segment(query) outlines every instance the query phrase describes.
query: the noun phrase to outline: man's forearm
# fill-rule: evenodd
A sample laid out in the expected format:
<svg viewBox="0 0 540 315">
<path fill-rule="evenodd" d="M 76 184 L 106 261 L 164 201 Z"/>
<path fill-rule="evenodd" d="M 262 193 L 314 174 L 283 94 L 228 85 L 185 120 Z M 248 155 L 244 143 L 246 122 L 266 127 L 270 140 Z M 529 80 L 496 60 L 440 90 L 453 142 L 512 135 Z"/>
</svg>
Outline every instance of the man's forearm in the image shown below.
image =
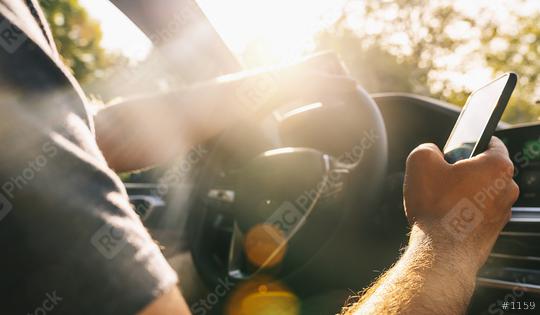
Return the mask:
<svg viewBox="0 0 540 315">
<path fill-rule="evenodd" d="M 231 75 L 181 91 L 130 100 L 103 109 L 96 114 L 95 121 L 97 143 L 104 155 L 110 167 L 118 171 L 125 171 L 143 168 L 165 162 L 191 147 L 216 135 L 238 120 L 255 115 L 264 115 L 277 106 L 289 101 L 317 101 L 322 96 L 351 94 L 356 90 L 356 83 L 344 75 L 338 60 L 330 55 L 321 55 L 296 64 L 252 72 L 247 72 Z"/>
<path fill-rule="evenodd" d="M 365 293 L 356 304 L 343 313 L 346 314 L 464 314 L 474 289 L 477 264 L 469 262 L 467 257 L 459 254 L 464 251 L 448 248 L 448 246 L 457 246 L 438 242 L 415 225 L 411 233 L 409 245 L 400 260 L 369 289 Z"/>
<path fill-rule="evenodd" d="M 197 143 L 217 134 L 233 121 L 239 118 L 240 113 L 235 109 L 226 85 L 210 85 L 180 91 L 128 100 L 102 109 L 95 116 L 97 142 L 111 168 L 117 171 L 128 171 L 147 167 L 167 161 L 184 152 Z"/>
<path fill-rule="evenodd" d="M 183 90 L 132 99 L 102 109 L 95 116 L 96 137 L 98 145 L 111 168 L 117 171 L 126 171 L 144 168 L 168 161 L 196 144 L 215 136 L 235 122 L 255 113 L 264 113 L 280 102 L 293 98 L 293 93 L 301 93 L 301 89 L 295 90 L 292 82 L 297 81 L 302 83 L 306 80 L 296 80 L 292 74 L 299 65 L 271 72 L 249 73 L 226 77 Z M 329 78 L 339 83 L 350 80 Z"/>
</svg>

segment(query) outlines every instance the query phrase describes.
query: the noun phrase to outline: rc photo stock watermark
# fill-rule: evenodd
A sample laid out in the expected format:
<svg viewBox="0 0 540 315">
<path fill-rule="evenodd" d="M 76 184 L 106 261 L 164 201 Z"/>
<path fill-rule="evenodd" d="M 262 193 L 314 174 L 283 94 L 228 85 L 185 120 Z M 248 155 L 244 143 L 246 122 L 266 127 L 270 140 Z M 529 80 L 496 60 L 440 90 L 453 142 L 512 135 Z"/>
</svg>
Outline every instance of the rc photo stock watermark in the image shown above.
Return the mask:
<svg viewBox="0 0 540 315">
<path fill-rule="evenodd" d="M 235 284 L 228 278 L 222 278 L 218 280 L 218 283 L 211 292 L 210 292 L 203 298 L 202 298 L 190 305 L 191 312 L 195 315 L 205 315 L 215 307 L 222 299 L 226 297 L 229 292 L 231 291 Z"/>
<path fill-rule="evenodd" d="M 463 241 L 473 232 L 475 228 L 479 226 L 484 219 L 483 211 L 486 207 L 486 202 L 495 199 L 497 195 L 506 189 L 508 185 L 508 178 L 513 176 L 513 170 L 508 170 L 507 172 L 503 172 L 493 181 L 487 187 L 483 187 L 474 195 L 472 199 L 466 197 L 461 199 L 443 218 L 441 222 L 443 226 L 450 234 L 455 239 L 459 241 Z"/>
<path fill-rule="evenodd" d="M 163 28 L 147 35 L 148 38 L 154 48 L 149 52 L 148 47 L 139 45 L 137 42 L 129 43 L 125 49 L 142 61 L 135 66 L 129 59 L 123 60 L 127 63 L 118 69 L 116 73 L 119 82 L 126 86 L 135 85 L 149 78 L 159 77 L 166 83 L 170 78 L 163 77 L 164 65 L 161 54 L 165 52 L 184 50 L 183 47 L 176 47 L 183 44 L 182 38 L 186 35 L 186 30 L 203 16 L 199 8 L 195 3 L 188 2 L 176 10 L 172 15 Z M 205 77 L 214 72 L 218 66 L 215 60 L 209 60 L 197 71 L 201 77 Z M 179 79 L 174 77 L 173 81 Z M 181 84 L 186 84 L 186 81 Z"/>
<path fill-rule="evenodd" d="M 127 242 L 124 230 L 119 227 L 117 227 L 112 224 L 106 223 L 96 232 L 93 235 L 91 239 L 91 244 L 107 259 L 111 260 L 126 246 Z"/>
<path fill-rule="evenodd" d="M 180 184 L 187 179 L 189 175 L 192 170 L 204 157 L 208 155 L 209 151 L 205 146 L 199 144 L 190 150 L 183 159 L 179 161 L 166 171 L 163 176 L 162 175 L 158 181 L 157 189 L 153 192 L 157 195 L 161 197 L 165 196 L 169 191 L 169 187 Z"/>
<path fill-rule="evenodd" d="M 319 198 L 328 198 L 336 195 L 343 190 L 344 174 L 336 171 L 330 171 L 313 187 L 305 190 L 293 200 L 289 201 L 284 201 L 268 218 L 263 225 L 266 232 L 280 246 L 277 250 L 285 244 L 304 223 L 310 212 Z M 341 163 L 358 166 L 362 161 L 366 151 L 371 149 L 373 145 L 380 137 L 373 129 L 364 132 L 360 141 L 349 150 L 338 157 L 337 160 Z M 276 229 L 281 233 L 276 233 Z"/>
<path fill-rule="evenodd" d="M 28 39 L 24 32 L 19 29 L 18 27 L 6 19 L 4 19 L 0 24 L 0 47 L 10 54 L 14 54 Z"/>
<path fill-rule="evenodd" d="M 0 186 L 1 190 L 0 197 L 0 220 L 6 217 L 13 209 L 13 201 L 16 193 L 28 185 L 36 178 L 37 174 L 47 167 L 49 160 L 55 157 L 59 150 L 50 142 L 45 142 L 41 147 L 39 153 L 31 160 L 27 162 L 25 167 L 16 175 L 9 178 Z"/>
<path fill-rule="evenodd" d="M 27 315 L 43 315 L 52 314 L 54 313 L 54 309 L 62 302 L 63 298 L 57 294 L 57 291 L 53 291 L 45 294 L 45 297 L 41 304 L 37 307 L 31 312 L 27 313 Z"/>
<path fill-rule="evenodd" d="M 304 191 L 295 199 L 291 201 L 284 201 L 265 221 L 262 225 L 263 229 L 274 241 L 274 251 L 270 257 L 267 257 L 267 261 L 272 259 L 272 255 L 277 254 L 286 243 L 302 225 L 305 221 L 307 212 L 313 207 L 315 201 L 322 196 L 327 196 L 335 194 L 342 189 L 342 184 L 343 179 L 342 174 L 329 172 L 331 174 L 326 174 L 317 185 Z M 231 291 L 235 284 L 229 278 L 220 279 L 215 288 L 203 298 L 198 300 L 189 307 L 194 315 L 206 315 Z M 380 138 L 374 130 L 366 130 L 359 142 L 336 159 L 343 163 L 354 164 L 361 163 L 363 157 L 366 151 L 372 148 L 373 144 Z M 182 178 L 183 172 L 171 178 Z M 195 157 L 190 160 L 195 163 Z M 189 170 L 188 166 L 183 170 Z"/>
<path fill-rule="evenodd" d="M 158 180 L 157 188 L 152 191 L 153 195 L 157 198 L 162 198 L 166 196 L 171 186 L 181 184 L 189 175 L 194 166 L 210 152 L 202 145 L 198 145 L 193 148 L 179 161 L 166 171 L 164 175 Z M 106 259 L 112 260 L 126 247 L 127 243 L 126 235 L 123 229 L 110 223 L 104 223 L 92 236 L 90 242 Z M 146 215 L 139 217 L 143 222 L 152 214 L 145 209 L 135 208 L 135 212 L 139 214 L 146 213 Z M 142 207 L 140 204 L 138 207 Z"/>
</svg>

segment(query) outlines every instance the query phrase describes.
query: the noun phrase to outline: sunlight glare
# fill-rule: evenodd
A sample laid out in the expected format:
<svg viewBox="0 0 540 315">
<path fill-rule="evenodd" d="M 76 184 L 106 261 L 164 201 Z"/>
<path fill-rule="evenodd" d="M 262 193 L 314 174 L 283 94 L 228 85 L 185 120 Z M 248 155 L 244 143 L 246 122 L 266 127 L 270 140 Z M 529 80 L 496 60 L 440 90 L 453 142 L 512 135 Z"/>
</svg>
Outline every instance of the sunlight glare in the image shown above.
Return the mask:
<svg viewBox="0 0 540 315">
<path fill-rule="evenodd" d="M 109 51 L 121 53 L 133 61 L 140 61 L 146 58 L 152 49 L 152 44 L 146 35 L 128 18 L 108 0 L 80 0 L 80 4 L 88 10 L 89 15 L 100 23 L 103 32 L 102 47 Z"/>
<path fill-rule="evenodd" d="M 313 38 L 316 33 L 333 22 L 339 15 L 346 0 L 298 0 L 294 1 L 280 0 L 232 0 L 228 1 L 210 0 L 198 0 L 199 4 L 211 22 L 234 53 L 241 54 L 251 45 L 256 44 L 265 59 L 261 64 L 284 63 L 289 62 L 300 57 L 313 47 Z"/>
</svg>

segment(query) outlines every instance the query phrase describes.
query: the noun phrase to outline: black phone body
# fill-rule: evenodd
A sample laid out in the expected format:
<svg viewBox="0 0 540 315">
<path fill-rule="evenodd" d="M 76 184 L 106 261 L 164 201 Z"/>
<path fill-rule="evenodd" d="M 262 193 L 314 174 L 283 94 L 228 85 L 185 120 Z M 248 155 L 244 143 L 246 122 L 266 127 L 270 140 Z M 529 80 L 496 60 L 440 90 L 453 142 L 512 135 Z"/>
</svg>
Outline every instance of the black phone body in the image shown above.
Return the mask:
<svg viewBox="0 0 540 315">
<path fill-rule="evenodd" d="M 473 92 L 468 99 L 458 118 L 443 150 L 445 158 L 448 162 L 453 163 L 463 159 L 472 157 L 486 150 L 496 128 L 506 107 L 517 82 L 517 75 L 514 73 L 506 73 Z"/>
</svg>

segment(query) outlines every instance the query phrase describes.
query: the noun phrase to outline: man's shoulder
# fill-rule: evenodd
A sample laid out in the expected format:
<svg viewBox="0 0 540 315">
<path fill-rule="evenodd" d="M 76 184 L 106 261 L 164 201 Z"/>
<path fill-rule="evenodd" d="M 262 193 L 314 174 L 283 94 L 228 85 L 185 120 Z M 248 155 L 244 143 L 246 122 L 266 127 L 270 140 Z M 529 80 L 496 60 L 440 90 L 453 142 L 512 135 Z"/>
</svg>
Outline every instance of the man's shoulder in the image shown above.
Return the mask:
<svg viewBox="0 0 540 315">
<path fill-rule="evenodd" d="M 0 0 L 0 81 L 3 87 L 1 98 L 11 98 L 15 95 L 31 96 L 38 105 L 33 104 L 33 110 L 39 120 L 38 112 L 46 110 L 48 118 L 52 118 L 56 112 L 73 112 L 85 122 L 86 128 L 93 132 L 93 122 L 86 108 L 86 98 L 80 86 L 62 62 L 58 56 L 50 32 L 48 25 L 40 8 L 34 0 Z M 6 97 L 5 92 L 11 94 Z"/>
</svg>

